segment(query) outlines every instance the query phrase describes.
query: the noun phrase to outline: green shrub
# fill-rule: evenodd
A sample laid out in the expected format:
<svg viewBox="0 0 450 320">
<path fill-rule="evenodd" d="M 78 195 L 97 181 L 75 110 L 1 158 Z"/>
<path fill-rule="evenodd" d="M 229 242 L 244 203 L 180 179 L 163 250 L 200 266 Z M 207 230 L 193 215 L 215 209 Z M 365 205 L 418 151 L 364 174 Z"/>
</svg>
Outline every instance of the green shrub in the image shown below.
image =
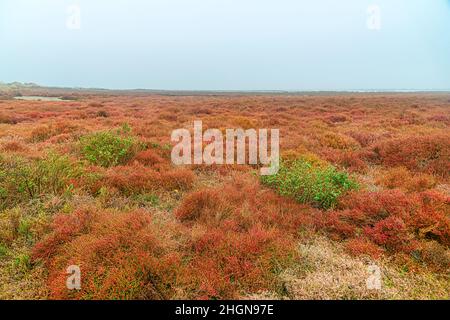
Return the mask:
<svg viewBox="0 0 450 320">
<path fill-rule="evenodd" d="M 303 159 L 299 159 L 291 162 L 281 162 L 280 169 L 276 175 L 268 176 L 262 176 L 261 179 L 263 183 L 274 188 L 282 195 L 292 197 L 301 203 L 309 203 L 320 208 L 325 209 L 333 208 L 337 203 L 339 197 L 349 190 L 357 188 L 357 184 L 349 178 L 345 172 L 341 172 L 332 166 L 323 167 L 315 165 Z"/>
<path fill-rule="evenodd" d="M 32 160 L 17 156 L 9 157 L 0 157 L 0 210 L 6 208 L 10 207 L 22 202 L 39 197 L 46 194 L 60 195 L 70 189 L 71 185 L 70 180 L 80 175 L 79 166 L 73 164 L 67 156 L 61 156 L 51 152 L 46 158 L 40 159 Z"/>
<path fill-rule="evenodd" d="M 26 272 L 31 269 L 32 265 L 30 256 L 27 254 L 23 253 L 16 256 L 13 264 L 15 269 L 22 272 Z"/>
<path fill-rule="evenodd" d="M 133 200 L 134 200 L 140 205 L 146 205 L 148 204 L 154 207 L 156 207 L 160 205 L 160 200 L 158 196 L 154 194 L 135 194 L 137 195 L 133 195 Z"/>
<path fill-rule="evenodd" d="M 4 257 L 8 255 L 8 248 L 2 244 L 0 242 L 0 258 Z"/>
<path fill-rule="evenodd" d="M 129 127 L 124 127 L 123 132 L 113 132 L 109 131 L 103 132 L 98 132 L 81 138 L 81 152 L 86 159 L 93 164 L 108 167 L 124 164 L 128 160 L 138 151 L 139 145 L 135 139 L 126 134 L 130 131 Z"/>
<path fill-rule="evenodd" d="M 26 238 L 27 239 L 31 238 L 32 234 L 31 235 L 31 230 L 32 224 L 31 220 L 27 219 L 22 219 L 21 221 L 20 219 L 19 225 L 17 230 L 18 234 Z"/>
</svg>

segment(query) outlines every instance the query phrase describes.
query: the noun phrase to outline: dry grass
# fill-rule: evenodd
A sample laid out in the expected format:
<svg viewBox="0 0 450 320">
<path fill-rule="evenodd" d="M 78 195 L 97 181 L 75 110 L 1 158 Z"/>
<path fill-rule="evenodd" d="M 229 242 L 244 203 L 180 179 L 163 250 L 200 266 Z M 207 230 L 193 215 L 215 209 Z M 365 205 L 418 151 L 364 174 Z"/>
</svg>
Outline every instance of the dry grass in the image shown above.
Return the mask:
<svg viewBox="0 0 450 320">
<path fill-rule="evenodd" d="M 450 283 L 448 277 L 443 276 L 439 277 L 430 272 L 415 273 L 403 270 L 387 259 L 373 260 L 368 257 L 353 257 L 347 254 L 342 245 L 323 237 L 315 237 L 309 241 L 298 245 L 299 257 L 294 269 L 288 269 L 281 275 L 286 291 L 286 296 L 280 296 L 273 292 L 263 292 L 243 296 L 249 299 L 294 299 L 298 300 L 375 299 L 400 299 L 405 300 L 428 299 L 448 299 L 450 295 Z M 381 273 L 381 289 L 368 289 L 367 280 L 371 274 L 368 268 L 373 265 L 379 266 Z"/>
<path fill-rule="evenodd" d="M 0 258 L 0 300 L 12 300 L 47 299 L 49 296 L 49 291 L 46 282 L 46 269 L 41 265 L 35 265 L 28 268 L 17 260 L 21 257 L 31 256 L 30 250 L 26 245 L 20 246 L 16 245 L 9 249 L 7 255 Z"/>
</svg>

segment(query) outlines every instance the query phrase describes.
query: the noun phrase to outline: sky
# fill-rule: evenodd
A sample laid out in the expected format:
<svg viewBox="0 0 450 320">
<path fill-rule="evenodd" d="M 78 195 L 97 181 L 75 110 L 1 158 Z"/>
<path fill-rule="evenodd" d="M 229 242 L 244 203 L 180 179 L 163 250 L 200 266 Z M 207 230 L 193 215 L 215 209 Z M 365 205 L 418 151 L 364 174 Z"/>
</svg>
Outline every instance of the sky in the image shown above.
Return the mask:
<svg viewBox="0 0 450 320">
<path fill-rule="evenodd" d="M 72 87 L 90 87 L 120 89 L 213 90 L 399 90 L 450 90 L 450 0 L 341 0 L 140 0 L 0 0 L 0 82 L 34 82 L 42 85 Z"/>
</svg>

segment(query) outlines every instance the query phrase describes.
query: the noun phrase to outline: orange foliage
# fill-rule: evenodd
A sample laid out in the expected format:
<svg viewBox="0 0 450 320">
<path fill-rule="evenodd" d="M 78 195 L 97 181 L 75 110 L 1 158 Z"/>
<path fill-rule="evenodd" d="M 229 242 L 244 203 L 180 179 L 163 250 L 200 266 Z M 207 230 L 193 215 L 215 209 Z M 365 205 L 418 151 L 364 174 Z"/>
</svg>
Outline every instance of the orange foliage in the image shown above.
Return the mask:
<svg viewBox="0 0 450 320">
<path fill-rule="evenodd" d="M 3 153 L 19 152 L 29 158 L 41 157 L 49 148 L 79 160 L 85 174 L 71 181 L 72 194 L 98 205 L 102 187 L 121 197 L 164 190 L 171 194 L 167 212 L 154 208 L 164 219 L 160 222 L 152 212 L 116 212 L 106 208 L 89 208 L 55 216 L 51 233 L 35 247 L 34 258 L 43 260 L 48 269 L 48 284 L 53 298 L 174 298 L 181 290 L 183 298 L 237 298 L 242 293 L 252 293 L 262 289 L 275 290 L 278 285 L 276 274 L 287 266 L 296 253 L 296 246 L 304 231 L 324 233 L 337 240 L 344 240 L 348 253 L 378 258 L 382 253 L 405 258 L 413 248 L 419 251 L 423 260 L 443 271 L 447 262 L 443 254 L 450 244 L 449 198 L 445 191 L 449 184 L 450 161 L 449 104 L 448 95 L 399 95 L 283 96 L 219 96 L 103 95 L 81 95 L 78 101 L 3 101 L 0 117 L 0 146 Z M 173 129 L 191 126 L 193 120 L 204 120 L 204 128 L 280 128 L 280 150 L 287 161 L 303 157 L 316 165 L 331 163 L 361 176 L 361 189 L 344 196 L 335 211 L 322 211 L 281 196 L 260 186 L 251 173 L 256 167 L 237 165 L 200 165 L 175 168 L 170 162 L 170 134 Z M 130 134 L 139 141 L 151 145 L 151 149 L 139 153 L 126 165 L 106 169 L 84 163 L 76 151 L 79 137 L 89 132 L 115 130 L 125 124 L 131 126 Z M 66 269 L 69 264 L 81 264 L 83 275 L 83 290 L 70 292 L 65 289 Z M 381 173 L 371 181 L 373 171 Z M 364 186 L 367 179 L 376 185 Z"/>
<path fill-rule="evenodd" d="M 407 226 L 401 218 L 393 216 L 387 218 L 378 222 L 372 227 L 365 227 L 364 232 L 372 241 L 379 245 L 386 246 L 387 249 L 401 251 L 408 248 L 404 247 L 409 244 L 410 237 L 408 233 Z"/>
<path fill-rule="evenodd" d="M 151 166 L 164 162 L 164 160 L 158 153 L 153 150 L 149 149 L 149 150 L 142 151 L 137 154 L 134 159 L 135 160 L 142 164 L 147 166 Z"/>
<path fill-rule="evenodd" d="M 25 151 L 26 149 L 26 147 L 21 143 L 17 141 L 10 141 L 5 143 L 4 143 L 2 147 L 2 150 L 8 152 L 12 152 Z"/>
<path fill-rule="evenodd" d="M 241 232 L 235 221 L 228 221 L 220 227 L 211 228 L 199 237 L 191 240 L 193 255 L 191 263 L 192 270 L 191 277 L 194 273 L 198 282 L 198 292 L 199 298 L 210 299 L 214 298 L 229 299 L 238 298 L 240 289 L 246 292 L 257 292 L 261 290 L 268 290 L 276 285 L 277 280 L 276 276 L 277 268 L 281 268 L 295 256 L 295 245 L 289 237 L 273 227 L 269 229 L 259 224 L 252 225 L 246 232 Z"/>
<path fill-rule="evenodd" d="M 130 166 L 120 166 L 109 169 L 106 173 L 106 184 L 120 190 L 125 194 L 142 193 L 157 190 L 186 190 L 191 188 L 194 182 L 195 177 L 191 170 L 183 169 L 175 169 L 167 171 L 158 172 L 150 168 L 138 165 L 134 165 Z"/>
<path fill-rule="evenodd" d="M 49 271 L 48 282 L 52 298 L 57 299 L 164 299 L 173 294 L 171 286 L 175 283 L 173 276 L 181 259 L 176 252 L 176 243 L 167 232 L 167 226 L 161 229 L 149 213 L 136 211 L 127 213 L 119 213 L 89 209 L 81 209 L 69 215 L 65 214 L 57 216 L 53 224 L 53 231 L 47 238 L 36 246 L 33 253 L 33 258 L 43 260 L 46 264 Z M 78 265 L 82 271 L 81 280 L 81 290 L 67 290 L 66 285 L 67 274 L 65 269 L 71 265 Z"/>
<path fill-rule="evenodd" d="M 296 244 L 295 240 L 301 228 L 308 228 L 312 223 L 312 217 L 306 212 L 305 207 L 294 202 L 288 201 L 286 206 L 280 206 L 280 197 L 270 192 L 260 189 L 260 184 L 237 177 L 232 183 L 217 188 L 205 189 L 187 195 L 175 213 L 180 220 L 192 229 L 193 234 L 190 244 L 193 251 L 191 264 L 194 273 L 198 274 L 200 293 L 200 297 L 209 298 L 236 298 L 239 289 L 251 292 L 268 289 L 276 285 L 277 279 L 274 273 L 280 267 L 289 263 L 296 254 L 295 248 Z"/>
<path fill-rule="evenodd" d="M 381 248 L 374 244 L 370 241 L 366 239 L 360 238 L 356 238 L 349 240 L 346 244 L 346 250 L 351 254 L 357 256 L 362 255 L 366 255 L 371 257 L 372 258 L 376 259 L 380 257 L 382 253 L 382 252 Z"/>
<path fill-rule="evenodd" d="M 437 183 L 435 178 L 429 174 L 419 173 L 412 175 L 409 170 L 403 167 L 396 167 L 386 171 L 376 182 L 389 189 L 399 188 L 411 192 L 424 191 L 433 188 Z"/>
<path fill-rule="evenodd" d="M 341 210 L 320 214 L 316 220 L 315 225 L 330 232 L 333 237 L 341 239 L 354 237 L 358 229 L 363 230 L 366 237 L 375 243 L 393 252 L 400 251 L 409 251 L 414 248 L 418 239 L 433 239 L 445 245 L 449 245 L 450 233 L 450 218 L 448 214 L 450 210 L 450 199 L 437 191 L 429 191 L 418 193 L 406 194 L 397 189 L 380 192 L 354 192 L 343 198 L 340 205 Z"/>
<path fill-rule="evenodd" d="M 447 177 L 450 175 L 450 135 L 447 130 L 447 134 L 438 134 L 423 136 L 413 136 L 389 140 L 382 142 L 373 150 L 377 153 L 382 164 L 386 166 L 404 166 L 411 170 L 415 170 Z"/>
</svg>

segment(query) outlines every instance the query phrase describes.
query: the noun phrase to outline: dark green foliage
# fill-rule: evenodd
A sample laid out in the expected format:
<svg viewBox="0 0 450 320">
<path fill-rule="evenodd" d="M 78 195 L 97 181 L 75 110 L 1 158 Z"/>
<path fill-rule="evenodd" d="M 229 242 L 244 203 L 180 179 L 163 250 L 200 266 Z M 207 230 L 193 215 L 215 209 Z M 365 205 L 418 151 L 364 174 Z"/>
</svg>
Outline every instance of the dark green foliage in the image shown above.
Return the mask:
<svg viewBox="0 0 450 320">
<path fill-rule="evenodd" d="M 124 163 L 133 157 L 133 156 L 140 148 L 140 146 L 136 139 L 128 135 L 131 129 L 128 125 L 124 125 L 121 130 L 114 132 L 112 131 L 98 132 L 81 138 L 81 152 L 85 159 L 93 164 L 105 167 L 117 166 Z"/>
<path fill-rule="evenodd" d="M 263 183 L 272 187 L 278 191 L 282 195 L 292 197 L 301 203 L 309 203 L 324 209 L 334 208 L 340 196 L 349 190 L 357 188 L 357 184 L 349 178 L 347 173 L 338 171 L 335 167 L 331 166 L 324 167 L 315 165 L 303 159 L 299 159 L 288 163 L 282 162 L 279 171 L 276 175 L 268 176 L 262 176 L 261 179 Z"/>
</svg>

